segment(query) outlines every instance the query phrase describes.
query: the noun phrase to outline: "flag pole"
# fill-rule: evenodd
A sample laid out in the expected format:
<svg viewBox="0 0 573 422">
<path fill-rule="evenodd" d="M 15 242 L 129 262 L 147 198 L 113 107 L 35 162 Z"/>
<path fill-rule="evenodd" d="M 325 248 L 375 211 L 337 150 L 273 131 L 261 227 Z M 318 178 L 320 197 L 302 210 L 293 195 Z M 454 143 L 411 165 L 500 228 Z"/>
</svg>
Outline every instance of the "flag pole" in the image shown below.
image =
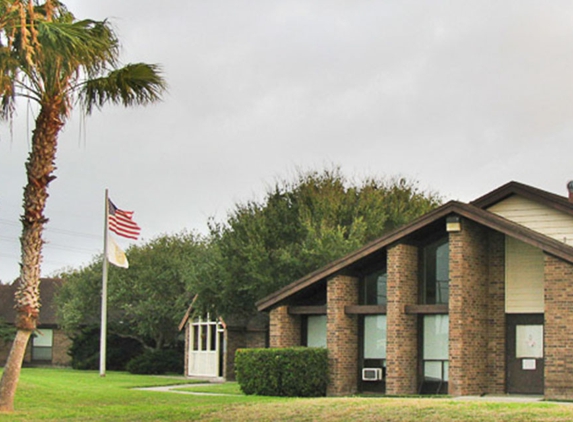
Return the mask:
<svg viewBox="0 0 573 422">
<path fill-rule="evenodd" d="M 106 343 L 107 321 L 107 292 L 108 264 L 107 253 L 108 241 L 109 207 L 108 190 L 106 187 L 105 192 L 105 199 L 104 240 L 103 257 L 102 280 L 101 314 L 100 350 L 100 364 L 99 368 L 100 372 L 100 377 L 105 377 L 106 373 Z"/>
</svg>

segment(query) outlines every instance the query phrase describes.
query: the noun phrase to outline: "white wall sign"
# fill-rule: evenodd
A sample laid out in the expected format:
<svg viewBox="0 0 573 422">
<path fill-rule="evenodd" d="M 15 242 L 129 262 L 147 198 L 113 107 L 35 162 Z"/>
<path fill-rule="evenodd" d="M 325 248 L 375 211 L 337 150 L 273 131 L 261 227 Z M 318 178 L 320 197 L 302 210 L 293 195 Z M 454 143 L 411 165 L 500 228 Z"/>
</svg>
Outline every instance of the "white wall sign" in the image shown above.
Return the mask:
<svg viewBox="0 0 573 422">
<path fill-rule="evenodd" d="M 516 325 L 516 358 L 543 358 L 543 325 Z"/>
</svg>

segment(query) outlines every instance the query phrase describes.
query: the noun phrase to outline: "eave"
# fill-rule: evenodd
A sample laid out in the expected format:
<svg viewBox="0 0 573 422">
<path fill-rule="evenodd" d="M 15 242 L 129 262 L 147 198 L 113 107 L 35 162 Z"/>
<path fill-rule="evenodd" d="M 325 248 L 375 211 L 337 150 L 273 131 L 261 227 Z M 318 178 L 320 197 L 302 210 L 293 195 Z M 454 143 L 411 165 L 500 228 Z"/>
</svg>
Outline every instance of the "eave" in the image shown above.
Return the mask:
<svg viewBox="0 0 573 422">
<path fill-rule="evenodd" d="M 257 302 L 256 305 L 259 311 L 265 311 L 296 293 L 322 280 L 331 276 L 371 254 L 376 252 L 406 238 L 421 229 L 451 214 L 456 214 L 489 228 L 527 243 L 568 262 L 573 263 L 573 248 L 563 243 L 492 213 L 474 206 L 455 201 L 451 201 L 406 225 L 323 267 L 273 293 Z"/>
</svg>

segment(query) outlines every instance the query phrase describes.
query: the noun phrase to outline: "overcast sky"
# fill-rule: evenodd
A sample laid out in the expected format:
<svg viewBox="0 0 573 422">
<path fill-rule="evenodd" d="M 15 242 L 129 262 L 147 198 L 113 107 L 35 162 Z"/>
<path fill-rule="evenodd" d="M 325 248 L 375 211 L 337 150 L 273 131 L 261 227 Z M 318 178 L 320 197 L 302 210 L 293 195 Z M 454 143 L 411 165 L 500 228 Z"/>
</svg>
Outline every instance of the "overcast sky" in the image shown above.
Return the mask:
<svg viewBox="0 0 573 422">
<path fill-rule="evenodd" d="M 235 203 L 261 197 L 277 178 L 290 178 L 297 170 L 338 166 L 350 177 L 402 175 L 420 181 L 420 188 L 436 190 L 447 199 L 469 201 L 513 179 L 565 196 L 567 180 L 573 179 L 573 5 L 571 1 L 375 1 L 213 0 L 209 1 L 63 0 L 78 18 L 111 19 L 123 44 L 123 62 L 161 63 L 170 89 L 162 103 L 144 108 L 123 109 L 111 106 L 84 121 L 75 113 L 60 136 L 56 178 L 50 187 L 43 276 L 63 267 L 79 267 L 102 250 L 104 191 L 107 186 L 117 207 L 135 211 L 134 219 L 142 226 L 142 241 L 187 229 L 205 232 L 209 216 L 222 222 Z M 24 170 L 35 109 L 22 101 L 11 133 L 7 122 L 0 125 L 0 281 L 11 282 L 18 274 L 21 202 Z"/>
</svg>

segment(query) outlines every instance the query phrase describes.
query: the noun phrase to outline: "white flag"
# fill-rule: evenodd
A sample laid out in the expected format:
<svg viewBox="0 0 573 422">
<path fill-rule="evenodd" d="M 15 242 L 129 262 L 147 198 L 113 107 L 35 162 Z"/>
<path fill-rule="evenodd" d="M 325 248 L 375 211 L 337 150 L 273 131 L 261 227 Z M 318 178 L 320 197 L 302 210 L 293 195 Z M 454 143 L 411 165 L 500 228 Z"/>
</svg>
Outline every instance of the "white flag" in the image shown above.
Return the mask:
<svg viewBox="0 0 573 422">
<path fill-rule="evenodd" d="M 129 266 L 128 261 L 124 252 L 115 241 L 111 236 L 108 237 L 107 254 L 107 258 L 110 263 L 116 266 L 124 268 L 128 268 Z"/>
</svg>

